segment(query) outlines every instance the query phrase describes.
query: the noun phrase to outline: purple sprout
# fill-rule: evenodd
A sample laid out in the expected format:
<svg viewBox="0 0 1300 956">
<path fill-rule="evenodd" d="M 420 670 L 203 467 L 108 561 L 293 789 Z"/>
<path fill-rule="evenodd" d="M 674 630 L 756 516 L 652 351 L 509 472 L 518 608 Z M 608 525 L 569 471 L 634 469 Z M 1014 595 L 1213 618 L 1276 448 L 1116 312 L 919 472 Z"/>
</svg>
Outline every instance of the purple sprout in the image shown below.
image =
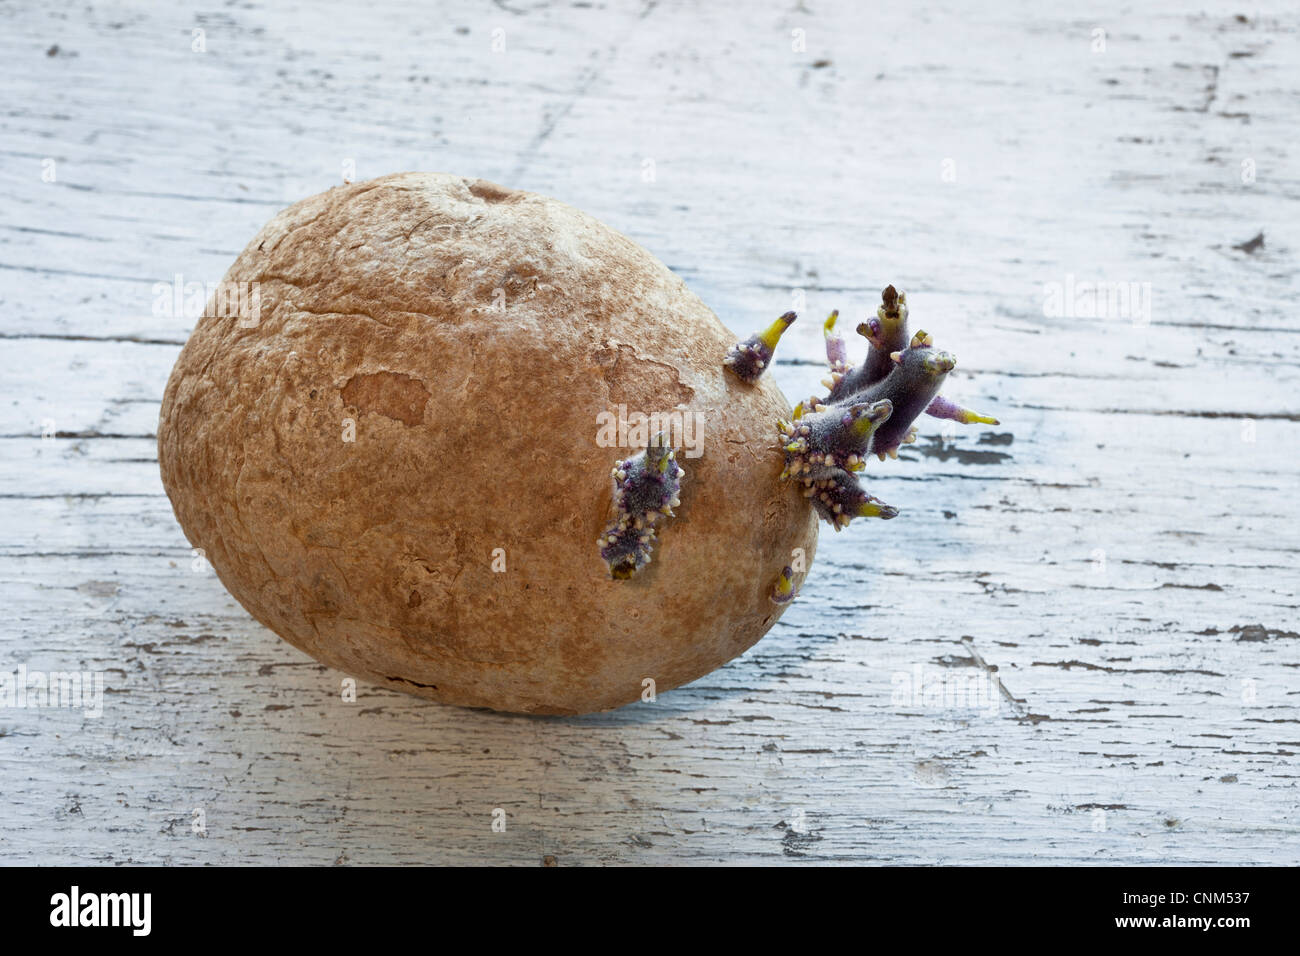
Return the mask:
<svg viewBox="0 0 1300 956">
<path fill-rule="evenodd" d="M 785 566 L 771 590 L 770 597 L 773 604 L 782 605 L 789 603 L 797 595 L 798 591 L 794 581 L 794 572 L 791 566 Z"/>
<path fill-rule="evenodd" d="M 796 314 L 792 311 L 785 313 L 772 323 L 767 329 L 733 345 L 729 350 L 723 360 L 723 365 L 729 367 L 743 382 L 754 384 L 770 364 L 776 346 L 782 335 L 795 320 Z"/>
<path fill-rule="evenodd" d="M 680 505 L 681 480 L 686 474 L 676 460 L 675 451 L 668 443 L 666 434 L 660 432 L 652 438 L 644 452 L 616 462 L 611 472 L 613 483 L 613 500 L 617 513 L 613 521 L 597 541 L 602 559 L 606 561 L 612 577 L 621 580 L 629 578 L 650 561 L 656 534 L 655 523 L 660 516 L 674 516 L 672 508 Z"/>
</svg>

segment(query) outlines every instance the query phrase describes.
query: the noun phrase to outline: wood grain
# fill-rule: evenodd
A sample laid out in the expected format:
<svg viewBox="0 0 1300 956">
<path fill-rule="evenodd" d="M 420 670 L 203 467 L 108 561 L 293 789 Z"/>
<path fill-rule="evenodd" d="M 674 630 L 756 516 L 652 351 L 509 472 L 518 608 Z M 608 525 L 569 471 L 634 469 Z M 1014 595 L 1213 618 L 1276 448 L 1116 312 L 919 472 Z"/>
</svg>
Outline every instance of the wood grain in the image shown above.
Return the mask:
<svg viewBox="0 0 1300 956">
<path fill-rule="evenodd" d="M 248 3 L 182 9 L 160 4 L 0 5 L 0 510 L 1 669 L 105 671 L 104 716 L 68 709 L 0 709 L 0 863 L 756 863 L 1300 863 L 1297 577 L 1300 391 L 1300 176 L 1295 149 L 1298 16 L 1286 3 L 1112 6 L 1092 20 L 1064 1 L 918 8 L 817 1 L 735 12 L 691 4 L 381 3 Z M 339 674 L 318 666 L 252 622 L 209 573 L 197 571 L 159 483 L 153 439 L 162 384 L 194 320 L 155 312 L 155 282 L 214 281 L 274 209 L 339 181 L 348 167 L 358 179 L 407 168 L 449 170 L 553 195 L 594 214 L 653 250 L 742 334 L 804 299 L 774 374 L 792 400 L 813 390 L 821 372 L 820 317 L 836 306 L 856 325 L 889 281 L 908 291 L 914 321 L 960 358 L 947 393 L 1004 422 L 947 434 L 934 421 L 899 461 L 869 466 L 873 493 L 904 509 L 900 519 L 823 535 L 817 565 L 796 605 L 752 652 L 692 686 L 608 715 L 530 719 L 443 708 L 365 685 L 345 704 Z M 1044 314 L 1044 289 L 1066 279 L 1150 284 L 1150 316 L 1056 317 Z M 929 682 L 995 674 L 997 710 L 899 696 L 918 668 Z"/>
</svg>

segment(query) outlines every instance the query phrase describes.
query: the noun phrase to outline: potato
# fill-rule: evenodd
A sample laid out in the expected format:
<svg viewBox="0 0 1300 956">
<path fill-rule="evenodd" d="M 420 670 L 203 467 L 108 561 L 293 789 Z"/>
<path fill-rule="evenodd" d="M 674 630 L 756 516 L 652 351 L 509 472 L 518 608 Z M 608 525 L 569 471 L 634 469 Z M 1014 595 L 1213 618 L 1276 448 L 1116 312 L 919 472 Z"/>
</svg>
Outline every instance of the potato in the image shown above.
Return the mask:
<svg viewBox="0 0 1300 956">
<path fill-rule="evenodd" d="M 722 360 L 737 337 L 651 253 L 596 220 L 556 200 L 450 174 L 405 173 L 332 189 L 285 209 L 266 225 L 232 265 L 221 288 L 245 291 L 242 312 L 214 297 L 179 357 L 164 393 L 158 434 L 161 474 L 181 527 L 248 613 L 302 651 L 348 674 L 445 703 L 527 713 L 572 714 L 609 709 L 676 686 L 704 675 L 752 646 L 783 612 L 772 591 L 785 566 L 794 564 L 800 581 L 816 550 L 816 515 L 795 484 L 782 481 L 775 422 L 792 412 L 769 375 L 749 385 L 724 370 Z M 616 515 L 610 469 L 646 447 L 636 416 L 674 411 L 697 427 L 698 456 L 678 442 L 675 459 L 685 470 L 675 516 L 660 519 L 652 561 L 624 580 L 613 577 L 596 544 Z M 608 423 L 621 414 L 634 426 L 625 446 L 612 448 Z"/>
</svg>

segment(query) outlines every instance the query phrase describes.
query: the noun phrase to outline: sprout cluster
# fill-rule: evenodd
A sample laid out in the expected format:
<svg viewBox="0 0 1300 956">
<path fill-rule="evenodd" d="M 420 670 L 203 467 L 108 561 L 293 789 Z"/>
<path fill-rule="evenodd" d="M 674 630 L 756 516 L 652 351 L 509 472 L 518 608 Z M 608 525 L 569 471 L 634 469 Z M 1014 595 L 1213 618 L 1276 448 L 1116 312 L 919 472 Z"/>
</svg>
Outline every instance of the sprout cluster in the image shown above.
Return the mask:
<svg viewBox="0 0 1300 956">
<path fill-rule="evenodd" d="M 644 452 L 616 462 L 611 472 L 613 483 L 613 502 L 617 512 L 613 521 L 597 541 L 601 556 L 607 562 L 612 578 L 628 579 L 650 561 L 656 534 L 655 522 L 661 515 L 674 516 L 672 508 L 680 505 L 681 480 L 685 475 L 665 434 L 661 432 L 652 437 Z"/>
<path fill-rule="evenodd" d="M 922 413 L 967 424 L 974 423 L 998 424 L 997 420 L 976 413 L 946 400 L 938 393 L 956 361 L 952 354 L 935 348 L 932 337 L 921 330 L 908 338 L 906 297 L 891 285 L 885 289 L 876 316 L 856 327 L 870 346 L 861 366 L 850 365 L 844 340 L 835 330 L 839 312 L 832 312 L 823 326 L 830 375 L 821 383 L 830 391 L 823 397 L 813 397 L 795 407 L 791 421 L 778 420 L 778 436 L 786 460 L 781 479 L 797 481 L 817 513 L 838 531 L 856 517 L 894 518 L 899 511 L 867 493 L 857 479 L 870 455 L 896 458 L 899 445 L 915 441 L 916 429 L 913 423 Z M 770 363 L 776 342 L 795 317 L 788 312 L 767 330 L 732 347 L 723 362 L 745 381 L 752 384 Z M 760 358 L 747 363 L 743 357 L 754 355 Z"/>
</svg>

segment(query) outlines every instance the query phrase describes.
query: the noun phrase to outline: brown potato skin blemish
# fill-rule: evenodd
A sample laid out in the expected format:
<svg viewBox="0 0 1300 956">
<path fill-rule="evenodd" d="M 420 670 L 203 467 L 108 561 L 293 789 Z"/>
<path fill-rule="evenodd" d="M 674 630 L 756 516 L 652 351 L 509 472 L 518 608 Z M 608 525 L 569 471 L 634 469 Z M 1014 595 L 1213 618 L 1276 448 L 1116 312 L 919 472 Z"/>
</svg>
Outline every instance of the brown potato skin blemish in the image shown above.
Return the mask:
<svg viewBox="0 0 1300 956">
<path fill-rule="evenodd" d="M 424 411 L 430 397 L 428 389 L 419 381 L 409 376 L 387 372 L 353 376 L 341 390 L 342 401 L 364 413 L 368 412 L 382 415 L 410 426 L 421 424 L 424 418 Z"/>
</svg>

